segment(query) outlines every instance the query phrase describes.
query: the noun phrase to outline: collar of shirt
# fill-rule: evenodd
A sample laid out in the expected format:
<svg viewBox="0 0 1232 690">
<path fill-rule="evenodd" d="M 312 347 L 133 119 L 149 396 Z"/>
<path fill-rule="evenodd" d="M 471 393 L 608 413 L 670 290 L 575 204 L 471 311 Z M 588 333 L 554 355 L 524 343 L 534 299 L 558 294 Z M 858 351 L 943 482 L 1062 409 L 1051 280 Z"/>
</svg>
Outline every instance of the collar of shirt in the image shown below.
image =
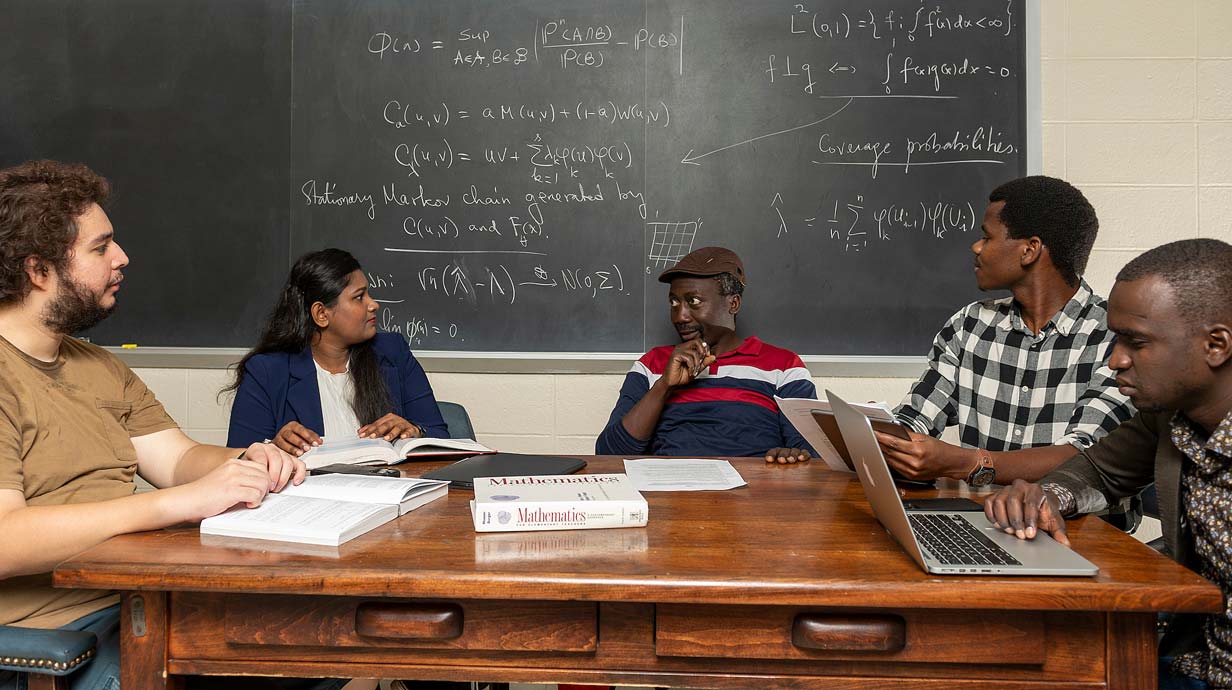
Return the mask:
<svg viewBox="0 0 1232 690">
<path fill-rule="evenodd" d="M 1170 423 L 1171 439 L 1174 445 L 1199 466 L 1203 471 L 1221 469 L 1227 460 L 1232 458 L 1232 412 L 1229 413 L 1209 436 L 1201 428 L 1182 413 L 1178 411 L 1173 417 Z"/>
<path fill-rule="evenodd" d="M 716 357 L 716 361 L 741 356 L 751 356 L 755 357 L 759 355 L 761 351 L 763 343 L 755 336 L 749 336 L 735 349 Z"/>
<path fill-rule="evenodd" d="M 1020 331 L 1034 337 L 1044 337 L 1049 335 L 1050 329 L 1054 329 L 1062 336 L 1070 335 L 1071 331 L 1080 324 L 1091 303 L 1095 301 L 1094 293 L 1084 279 L 1080 279 L 1080 284 L 1075 294 L 1049 322 L 1041 328 L 1039 336 L 1035 335 L 1025 324 L 1018 303 L 1010 297 L 1003 301 L 1003 315 L 997 326 L 1007 331 Z"/>
</svg>

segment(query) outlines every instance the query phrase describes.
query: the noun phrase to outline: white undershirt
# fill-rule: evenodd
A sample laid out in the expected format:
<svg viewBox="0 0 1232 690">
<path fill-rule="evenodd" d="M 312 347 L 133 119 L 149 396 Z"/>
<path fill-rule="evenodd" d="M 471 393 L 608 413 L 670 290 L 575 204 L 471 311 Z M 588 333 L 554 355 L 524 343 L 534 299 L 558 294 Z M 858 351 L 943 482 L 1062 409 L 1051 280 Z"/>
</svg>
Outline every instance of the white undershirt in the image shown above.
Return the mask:
<svg viewBox="0 0 1232 690">
<path fill-rule="evenodd" d="M 349 370 L 335 374 L 324 369 L 314 360 L 317 376 L 324 427 L 324 437 L 329 438 L 355 437 L 360 424 L 352 406 L 354 395 L 354 385 Z"/>
</svg>

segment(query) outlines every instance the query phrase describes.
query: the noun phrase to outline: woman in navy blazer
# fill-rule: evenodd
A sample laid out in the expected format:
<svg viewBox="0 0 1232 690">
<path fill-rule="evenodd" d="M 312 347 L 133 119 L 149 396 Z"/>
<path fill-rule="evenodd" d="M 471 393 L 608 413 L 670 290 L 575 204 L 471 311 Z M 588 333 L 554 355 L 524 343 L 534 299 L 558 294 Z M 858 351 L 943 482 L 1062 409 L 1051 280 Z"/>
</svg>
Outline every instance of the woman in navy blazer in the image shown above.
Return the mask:
<svg viewBox="0 0 1232 690">
<path fill-rule="evenodd" d="M 236 392 L 230 420 L 228 446 L 242 447 L 268 439 L 287 452 L 299 455 L 320 442 L 325 430 L 317 368 L 337 376 L 345 372 L 351 395 L 350 408 L 361 427 L 337 432 L 387 440 L 420 436 L 449 437 L 448 429 L 440 413 L 426 375 L 399 334 L 376 332 L 375 315 L 379 305 L 367 293 L 367 279 L 352 255 L 340 249 L 327 249 L 302 256 L 292 269 L 279 300 L 257 346 L 240 361 L 231 389 Z"/>
</svg>

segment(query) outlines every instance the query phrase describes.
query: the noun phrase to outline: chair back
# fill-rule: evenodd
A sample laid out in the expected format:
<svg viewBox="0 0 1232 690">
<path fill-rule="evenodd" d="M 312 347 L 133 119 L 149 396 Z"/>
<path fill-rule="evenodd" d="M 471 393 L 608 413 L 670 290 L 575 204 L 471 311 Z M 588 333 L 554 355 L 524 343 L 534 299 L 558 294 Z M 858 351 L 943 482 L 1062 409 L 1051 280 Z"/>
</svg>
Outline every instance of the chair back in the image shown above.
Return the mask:
<svg viewBox="0 0 1232 690">
<path fill-rule="evenodd" d="M 450 438 L 476 440 L 473 428 L 467 410 L 460 404 L 451 402 L 437 401 L 438 408 L 449 429 Z"/>
</svg>

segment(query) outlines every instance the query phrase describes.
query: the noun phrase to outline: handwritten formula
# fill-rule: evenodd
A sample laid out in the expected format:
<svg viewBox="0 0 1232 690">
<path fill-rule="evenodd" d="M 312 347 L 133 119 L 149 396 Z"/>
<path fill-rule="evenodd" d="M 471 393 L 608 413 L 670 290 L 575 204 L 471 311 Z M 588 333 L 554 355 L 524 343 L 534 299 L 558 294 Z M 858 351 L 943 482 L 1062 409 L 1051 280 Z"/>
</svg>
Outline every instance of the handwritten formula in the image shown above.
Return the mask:
<svg viewBox="0 0 1232 690">
<path fill-rule="evenodd" d="M 516 3 L 442 2 L 346 4 L 307 0 L 296 8 L 293 150 L 291 173 L 292 219 L 300 249 L 339 245 L 359 255 L 381 307 L 380 324 L 422 349 L 637 351 L 671 337 L 659 273 L 696 247 L 721 244 L 741 252 L 749 269 L 748 314 L 765 338 L 780 344 L 815 335 L 799 352 L 824 352 L 838 335 L 790 332 L 768 295 L 776 283 L 807 286 L 816 275 L 834 276 L 867 293 L 911 281 L 904 305 L 940 310 L 941 296 L 960 293 L 989 189 L 1026 171 L 1024 0 L 871 0 L 751 3 L 739 0 L 592 3 L 549 0 Z M 828 323 L 833 292 L 800 297 L 794 320 Z M 933 328 L 923 321 L 894 348 L 925 348 Z M 872 341 L 876 324 L 852 323 L 848 339 Z"/>
</svg>

